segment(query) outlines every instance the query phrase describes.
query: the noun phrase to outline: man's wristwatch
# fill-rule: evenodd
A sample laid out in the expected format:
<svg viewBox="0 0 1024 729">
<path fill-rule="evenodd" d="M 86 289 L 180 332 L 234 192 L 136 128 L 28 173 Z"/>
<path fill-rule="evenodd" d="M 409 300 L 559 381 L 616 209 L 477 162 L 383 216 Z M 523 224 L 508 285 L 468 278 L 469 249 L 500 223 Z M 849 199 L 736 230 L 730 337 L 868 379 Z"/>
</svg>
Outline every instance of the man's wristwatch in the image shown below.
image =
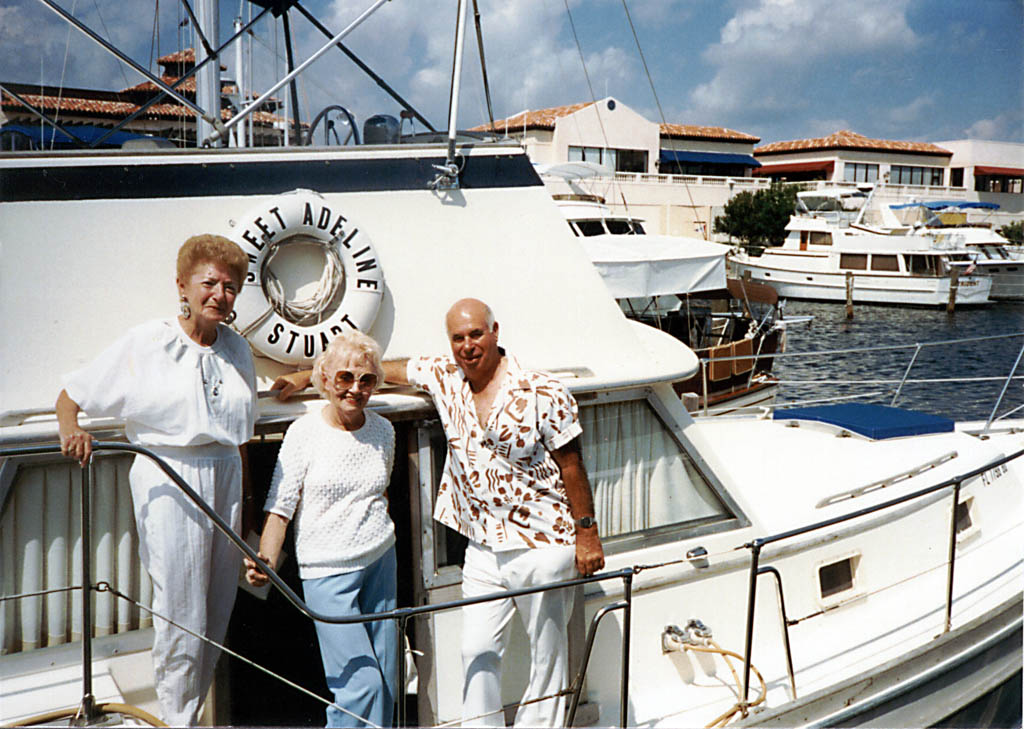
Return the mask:
<svg viewBox="0 0 1024 729">
<path fill-rule="evenodd" d="M 587 529 L 588 528 L 595 527 L 597 523 L 596 519 L 592 516 L 584 516 L 579 519 L 575 520 L 575 525 L 579 528 Z"/>
</svg>

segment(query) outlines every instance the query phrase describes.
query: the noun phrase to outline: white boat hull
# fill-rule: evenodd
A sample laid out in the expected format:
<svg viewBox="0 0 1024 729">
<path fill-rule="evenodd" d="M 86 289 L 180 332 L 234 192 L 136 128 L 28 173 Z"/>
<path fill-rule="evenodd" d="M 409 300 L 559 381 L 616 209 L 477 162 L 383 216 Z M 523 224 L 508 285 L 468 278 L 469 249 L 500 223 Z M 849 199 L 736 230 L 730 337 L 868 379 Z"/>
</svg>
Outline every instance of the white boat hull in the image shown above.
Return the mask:
<svg viewBox="0 0 1024 729">
<path fill-rule="evenodd" d="M 806 271 L 789 269 L 785 267 L 756 262 L 756 259 L 734 258 L 731 263 L 740 277 L 749 273 L 752 281 L 772 286 L 782 298 L 828 301 L 847 301 L 846 272 Z M 950 298 L 950 278 L 900 275 L 858 274 L 854 276 L 853 303 L 891 304 L 921 306 L 939 306 L 947 304 Z M 988 304 L 992 283 L 987 277 L 971 276 L 960 279 L 955 301 L 956 306 Z"/>
</svg>

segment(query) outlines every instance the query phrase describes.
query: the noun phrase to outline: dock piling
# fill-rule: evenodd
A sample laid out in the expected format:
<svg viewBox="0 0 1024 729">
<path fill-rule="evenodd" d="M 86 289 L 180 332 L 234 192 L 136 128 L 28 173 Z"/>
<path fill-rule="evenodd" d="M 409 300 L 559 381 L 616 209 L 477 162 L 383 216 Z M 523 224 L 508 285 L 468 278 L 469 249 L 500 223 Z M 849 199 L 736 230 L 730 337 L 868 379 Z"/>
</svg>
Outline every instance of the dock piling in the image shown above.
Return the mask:
<svg viewBox="0 0 1024 729">
<path fill-rule="evenodd" d="M 846 319 L 853 319 L 854 315 L 853 304 L 853 299 L 854 277 L 852 271 L 847 271 L 845 276 L 846 278 Z"/>
<path fill-rule="evenodd" d="M 946 309 L 947 314 L 953 314 L 955 311 L 955 306 L 957 294 L 959 286 L 959 279 L 960 271 L 958 267 L 952 267 L 950 273 L 949 297 Z"/>
</svg>

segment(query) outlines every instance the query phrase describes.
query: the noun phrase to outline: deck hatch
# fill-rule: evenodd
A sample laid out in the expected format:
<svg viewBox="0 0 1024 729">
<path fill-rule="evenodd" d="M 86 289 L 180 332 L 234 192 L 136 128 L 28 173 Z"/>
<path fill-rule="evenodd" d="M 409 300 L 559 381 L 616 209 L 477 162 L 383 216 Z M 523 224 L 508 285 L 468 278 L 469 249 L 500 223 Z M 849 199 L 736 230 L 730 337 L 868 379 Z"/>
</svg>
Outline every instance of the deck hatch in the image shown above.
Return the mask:
<svg viewBox="0 0 1024 729">
<path fill-rule="evenodd" d="M 951 419 L 916 411 L 872 404 L 852 403 L 776 410 L 773 415 L 774 420 L 809 420 L 831 424 L 876 440 L 915 435 L 949 432 L 954 431 L 954 423 Z"/>
</svg>

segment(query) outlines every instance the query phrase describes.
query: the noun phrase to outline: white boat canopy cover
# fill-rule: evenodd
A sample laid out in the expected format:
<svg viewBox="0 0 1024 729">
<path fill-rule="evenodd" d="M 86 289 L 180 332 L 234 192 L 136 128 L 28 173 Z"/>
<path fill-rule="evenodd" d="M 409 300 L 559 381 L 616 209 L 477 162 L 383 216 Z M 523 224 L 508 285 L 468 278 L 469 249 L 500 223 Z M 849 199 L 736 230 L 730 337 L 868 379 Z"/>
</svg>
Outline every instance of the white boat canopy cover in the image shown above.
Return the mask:
<svg viewBox="0 0 1024 729">
<path fill-rule="evenodd" d="M 672 294 L 707 292 L 726 288 L 726 255 L 731 249 L 727 246 L 691 238 L 656 236 L 627 236 L 601 235 L 578 239 L 601 275 L 612 296 L 616 298 L 645 297 Z"/>
</svg>

